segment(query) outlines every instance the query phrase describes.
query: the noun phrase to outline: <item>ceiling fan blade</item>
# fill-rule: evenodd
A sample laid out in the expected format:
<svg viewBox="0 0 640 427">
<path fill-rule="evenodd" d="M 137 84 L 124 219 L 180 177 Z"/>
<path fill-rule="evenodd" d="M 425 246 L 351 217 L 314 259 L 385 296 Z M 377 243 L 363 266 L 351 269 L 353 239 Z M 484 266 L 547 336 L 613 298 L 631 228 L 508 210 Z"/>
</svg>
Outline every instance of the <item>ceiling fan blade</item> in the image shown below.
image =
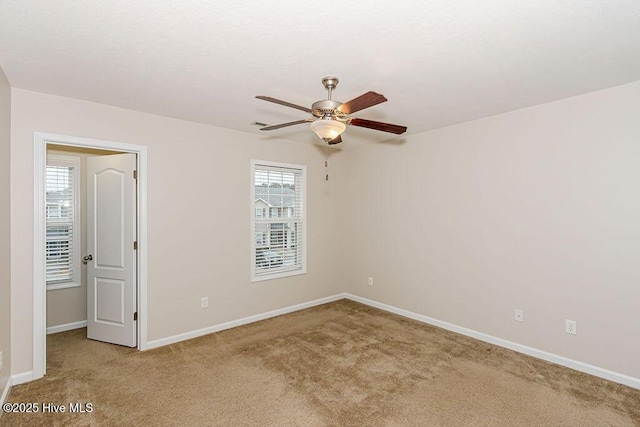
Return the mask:
<svg viewBox="0 0 640 427">
<path fill-rule="evenodd" d="M 298 120 L 296 121 L 273 125 L 260 128 L 261 131 L 267 131 L 281 128 L 299 124 L 306 123 L 313 121 L 314 120 L 309 118 L 309 119 Z"/>
<path fill-rule="evenodd" d="M 330 145 L 333 145 L 341 143 L 342 141 L 341 134 L 334 138 L 334 139 L 327 142 L 329 146 Z"/>
<path fill-rule="evenodd" d="M 407 131 L 407 126 L 403 126 L 386 123 L 363 119 L 357 118 L 352 118 L 348 121 L 350 125 L 372 129 L 392 133 L 397 134 L 401 134 Z"/>
<path fill-rule="evenodd" d="M 300 110 L 311 114 L 312 112 L 313 111 L 309 108 L 301 106 L 284 101 L 274 98 L 266 96 L 256 96 L 257 99 L 265 100 L 266 101 L 271 102 Z"/>
<path fill-rule="evenodd" d="M 356 112 L 387 101 L 387 99 L 382 95 L 372 91 L 366 93 L 347 102 L 342 104 L 338 109 L 342 112 L 348 115 Z"/>
</svg>

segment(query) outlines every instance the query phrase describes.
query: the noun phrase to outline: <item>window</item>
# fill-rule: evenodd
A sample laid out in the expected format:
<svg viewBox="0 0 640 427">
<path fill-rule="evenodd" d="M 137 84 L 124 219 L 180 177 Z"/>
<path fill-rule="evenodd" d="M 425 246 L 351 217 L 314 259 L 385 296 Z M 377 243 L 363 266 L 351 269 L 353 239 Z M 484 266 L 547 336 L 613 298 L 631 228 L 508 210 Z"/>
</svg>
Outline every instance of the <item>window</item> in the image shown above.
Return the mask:
<svg viewBox="0 0 640 427">
<path fill-rule="evenodd" d="M 254 213 L 252 221 L 252 281 L 257 281 L 306 273 L 306 263 L 305 176 L 306 166 L 257 161 L 253 160 L 252 165 L 252 213 Z"/>
<path fill-rule="evenodd" d="M 46 178 L 46 275 L 47 289 L 49 290 L 80 286 L 80 228 L 79 219 L 79 158 L 69 156 L 47 155 Z"/>
</svg>

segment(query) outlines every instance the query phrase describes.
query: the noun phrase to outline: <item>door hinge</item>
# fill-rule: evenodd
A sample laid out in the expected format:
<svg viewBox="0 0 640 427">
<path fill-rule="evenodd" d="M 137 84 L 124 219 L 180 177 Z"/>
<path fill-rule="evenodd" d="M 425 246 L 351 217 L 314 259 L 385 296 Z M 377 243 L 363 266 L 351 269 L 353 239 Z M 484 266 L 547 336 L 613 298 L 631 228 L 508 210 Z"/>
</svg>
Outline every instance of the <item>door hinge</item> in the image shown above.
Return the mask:
<svg viewBox="0 0 640 427">
<path fill-rule="evenodd" d="M 136 250 L 138 249 L 138 243 L 139 242 L 135 241 L 133 243 L 133 249 Z"/>
<path fill-rule="evenodd" d="M 139 313 L 135 312 L 133 314 L 133 320 L 136 321 L 138 320 L 138 314 Z"/>
<path fill-rule="evenodd" d="M 137 170 L 134 170 L 133 173 L 133 179 L 136 179 L 137 181 Z"/>
</svg>

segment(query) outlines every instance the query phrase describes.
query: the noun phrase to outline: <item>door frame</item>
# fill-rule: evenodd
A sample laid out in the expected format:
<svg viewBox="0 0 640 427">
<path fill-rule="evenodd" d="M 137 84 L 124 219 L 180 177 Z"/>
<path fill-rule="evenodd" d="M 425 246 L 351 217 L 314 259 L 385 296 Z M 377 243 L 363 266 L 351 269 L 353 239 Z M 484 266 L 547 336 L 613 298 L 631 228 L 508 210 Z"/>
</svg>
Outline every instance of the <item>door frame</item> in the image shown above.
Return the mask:
<svg viewBox="0 0 640 427">
<path fill-rule="evenodd" d="M 83 148 L 91 148 L 132 153 L 137 154 L 137 238 L 138 242 L 137 259 L 137 309 L 138 313 L 137 330 L 137 349 L 142 350 L 148 349 L 147 334 L 147 169 L 147 147 L 140 145 L 38 132 L 34 132 L 34 223 L 33 270 L 33 369 L 32 380 L 43 377 L 46 372 L 46 269 L 45 252 L 46 230 L 45 220 L 46 158 L 47 145 L 52 144 Z"/>
</svg>

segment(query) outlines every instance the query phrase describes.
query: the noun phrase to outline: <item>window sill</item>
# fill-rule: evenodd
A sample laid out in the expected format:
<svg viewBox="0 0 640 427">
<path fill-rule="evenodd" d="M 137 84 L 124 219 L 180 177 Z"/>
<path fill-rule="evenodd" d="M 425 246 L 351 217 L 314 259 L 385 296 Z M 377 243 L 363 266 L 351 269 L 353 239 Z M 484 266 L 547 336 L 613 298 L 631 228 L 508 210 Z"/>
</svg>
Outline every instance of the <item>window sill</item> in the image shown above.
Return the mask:
<svg viewBox="0 0 640 427">
<path fill-rule="evenodd" d="M 46 286 L 46 290 L 48 291 L 64 289 L 71 288 L 81 287 L 81 284 L 73 282 L 64 282 L 66 283 L 47 284 Z"/>
<path fill-rule="evenodd" d="M 251 282 L 259 282 L 269 280 L 277 279 L 291 276 L 300 275 L 306 274 L 306 268 L 291 271 L 279 272 L 270 274 L 255 276 L 254 274 L 251 279 Z"/>
</svg>

